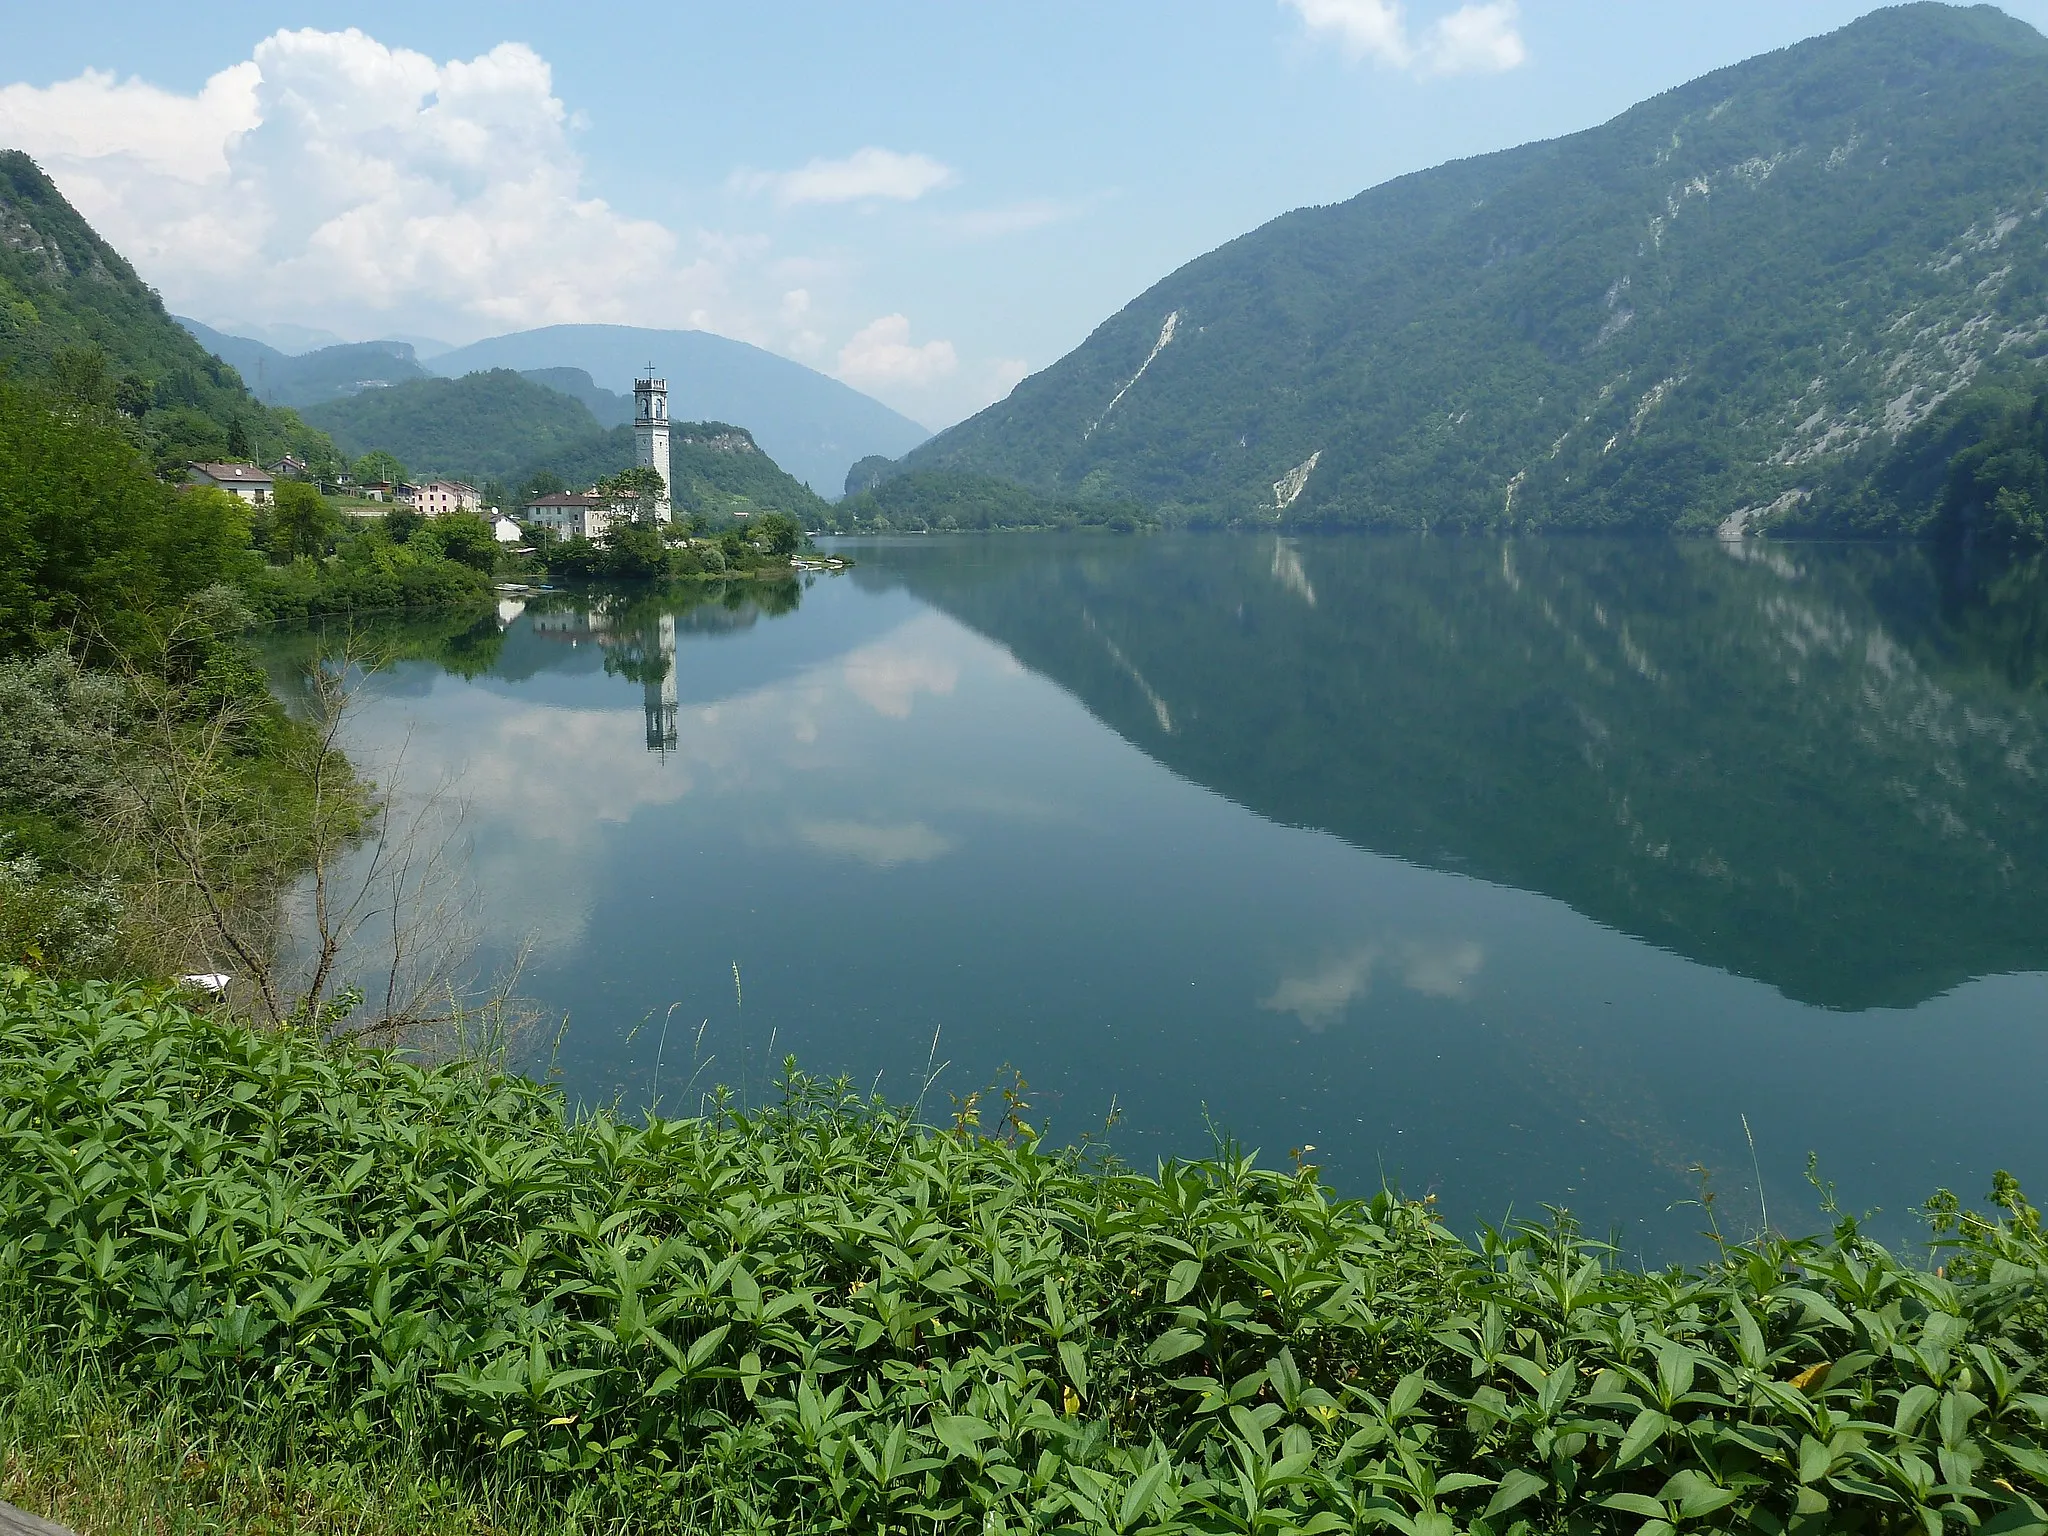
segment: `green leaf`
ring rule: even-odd
[[[1188,1295],[1199,1281],[1203,1265],[1196,1259],[1183,1259],[1172,1266],[1164,1294],[1164,1301],[1169,1305],[1178,1303]]]
[[[1135,1479],[1125,1493],[1121,1504],[1117,1523],[1120,1529],[1128,1530],[1150,1511],[1171,1469],[1171,1463],[1163,1459],[1151,1465]]]
[[[1798,1478],[1803,1485],[1816,1482],[1826,1475],[1832,1464],[1832,1455],[1827,1446],[1810,1436],[1802,1436],[1798,1453]]]
[[[1144,1359],[1148,1364],[1161,1364],[1169,1362],[1202,1348],[1205,1343],[1204,1335],[1189,1329],[1172,1329],[1156,1338],[1145,1352]]]
[[[1396,1385],[1388,1398],[1388,1417],[1397,1420],[1405,1416],[1419,1404],[1427,1386],[1427,1378],[1424,1372],[1417,1371],[1404,1376]]]
[[[1058,1345],[1058,1353],[1076,1393],[1085,1400],[1088,1395],[1089,1379],[1085,1352],[1079,1343],[1073,1340],[1062,1340]]]
[[[1651,1445],[1674,1427],[1673,1422],[1658,1410],[1646,1408],[1636,1416],[1616,1453],[1616,1465],[1626,1465],[1636,1459]]]
[[[1301,1376],[1290,1351],[1283,1349],[1277,1357],[1268,1364],[1267,1373],[1275,1391],[1284,1405],[1293,1410],[1301,1397],[1302,1389]]]
[[[974,1459],[981,1443],[998,1437],[998,1431],[986,1421],[975,1416],[938,1414],[934,1416],[932,1423],[934,1432],[941,1444],[960,1458]]]
[[[1623,1513],[1639,1515],[1646,1518],[1663,1519],[1667,1514],[1665,1507],[1658,1501],[1645,1495],[1629,1492],[1619,1492],[1600,1499],[1600,1506]]]
[[[1484,1511],[1484,1517],[1490,1519],[1513,1508],[1540,1493],[1549,1486],[1546,1479],[1525,1469],[1516,1468],[1503,1475],[1496,1492]]]
[[[1901,1395],[1894,1414],[1894,1432],[1902,1437],[1912,1436],[1925,1413],[1939,1400],[1939,1394],[1934,1387],[1921,1382],[1911,1387]]]

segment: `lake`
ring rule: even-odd
[[[2039,566],[1960,565],[1916,549],[1633,541],[1099,535],[847,541],[858,567],[775,594],[546,594],[478,625],[409,625],[401,660],[370,681],[351,750],[414,798],[449,785],[479,977],[526,953],[519,990],[568,1022],[524,1041],[514,1064],[559,1077],[574,1100],[688,1111],[717,1083],[761,1103],[785,1054],[943,1118],[974,1088],[1026,1080],[1030,1122],[1145,1164],[1233,1140],[1282,1165],[1298,1154],[1350,1192],[1392,1180],[1466,1228],[1560,1204],[1644,1254],[1681,1252],[1712,1216],[1729,1233],[1822,1222],[1806,1159],[1888,1238],[1914,1236],[1913,1208],[1941,1185],[1975,1201],[2001,1166],[2048,1187],[2048,785],[2048,577]]]

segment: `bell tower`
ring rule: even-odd
[[[664,523],[671,521],[669,425],[665,379],[654,376],[654,364],[650,362],[643,377],[637,378],[634,383],[636,464],[640,467],[651,467],[661,475],[663,489],[655,505],[655,518]]]

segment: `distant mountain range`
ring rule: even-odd
[[[601,388],[630,394],[632,381],[651,361],[668,382],[671,417],[739,423],[777,463],[821,493],[838,495],[851,465],[872,453],[898,458],[929,436],[923,427],[843,383],[755,346],[699,331],[656,330],[614,325],[561,325],[487,339],[432,358],[432,369],[446,377],[486,368],[528,370],[581,369]]]
[[[897,458],[929,436],[922,426],[838,381],[751,345],[706,333],[603,325],[554,326],[492,338],[421,360],[410,342],[391,340],[334,346],[293,354],[180,317],[180,323],[210,351],[236,368],[260,400],[301,409],[420,379],[510,369],[582,402],[604,427],[631,421],[631,383],[651,361],[668,382],[672,417],[742,423],[781,466],[827,495],[838,495],[851,465],[865,457]]]
[[[235,367],[255,397],[271,405],[301,408],[358,394],[363,390],[433,376],[417,359],[412,345],[398,340],[332,345],[297,354],[282,351],[263,342],[222,332],[183,316],[173,317],[209,351]]]
[[[1993,8],[1915,4],[1874,13],[1835,33],[1710,74],[1589,131],[1400,178],[1339,205],[1292,212],[1167,276],[1008,398],[916,449],[898,468],[979,471],[1060,495],[1138,498],[1174,518],[1336,526],[1706,528],[1761,509],[1788,508],[1846,452],[1905,431],[1975,377],[2030,366],[2048,351],[2048,38]]]

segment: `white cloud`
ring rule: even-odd
[[[877,868],[892,868],[900,864],[929,862],[952,852],[957,842],[921,822],[878,824],[856,821],[818,820],[796,822],[794,830],[800,842],[827,855],[854,859]]]
[[[1403,13],[1395,0],[1282,0],[1282,4],[1296,11],[1311,34],[1333,38],[1347,58],[1355,62],[1368,59],[1406,68],[1414,58]]]
[[[1526,62],[1526,48],[1518,30],[1518,0],[1478,0],[1432,22],[1417,39],[1398,0],[1279,0],[1283,6],[1296,12],[1310,35],[1330,40],[1354,63],[1367,61],[1430,75],[1507,71]]]
[[[850,655],[844,662],[844,679],[849,690],[876,712],[890,719],[904,719],[910,716],[916,695],[923,692],[940,697],[951,695],[959,680],[959,665],[946,657],[884,645],[867,647]]]
[[[958,214],[945,219],[945,226],[971,239],[993,238],[1034,230],[1077,217],[1083,210],[1081,205],[1048,199],[1029,199]]]
[[[796,170],[784,172],[741,171],[732,179],[739,189],[753,193],[768,192],[782,207],[881,200],[912,201],[957,182],[956,171],[923,153],[902,153],[869,145],[838,161],[816,158]]]
[[[1433,26],[1425,53],[1426,66],[1432,73],[1499,73],[1517,68],[1527,60],[1526,48],[1517,26],[1518,10],[1515,0],[1497,0],[1493,3],[1469,4],[1441,19]]]
[[[722,315],[727,267],[715,252],[690,258],[663,225],[627,216],[581,190],[581,163],[570,147],[570,115],[553,92],[549,64],[526,45],[506,42],[475,58],[437,63],[422,53],[389,47],[359,31],[305,30],[277,32],[189,96],[92,70],[45,88],[17,84],[0,89],[0,138],[35,155],[80,210],[180,308],[205,314],[317,322],[351,334],[468,327],[472,334],[558,322],[605,320],[674,323]]]
[[[1464,999],[1470,982],[1484,966],[1484,950],[1477,942],[1402,940],[1389,944],[1367,943],[1304,971],[1283,975],[1269,995],[1258,1002],[1261,1010],[1294,1014],[1309,1031],[1320,1032],[1342,1017],[1352,1004],[1369,994],[1376,970],[1390,970],[1403,988],[1420,995],[1454,1001]]]
[[[953,343],[942,339],[917,345],[910,342],[910,321],[901,313],[880,317],[858,331],[840,350],[837,369],[841,378],[859,388],[924,387],[954,373],[958,363]]]

